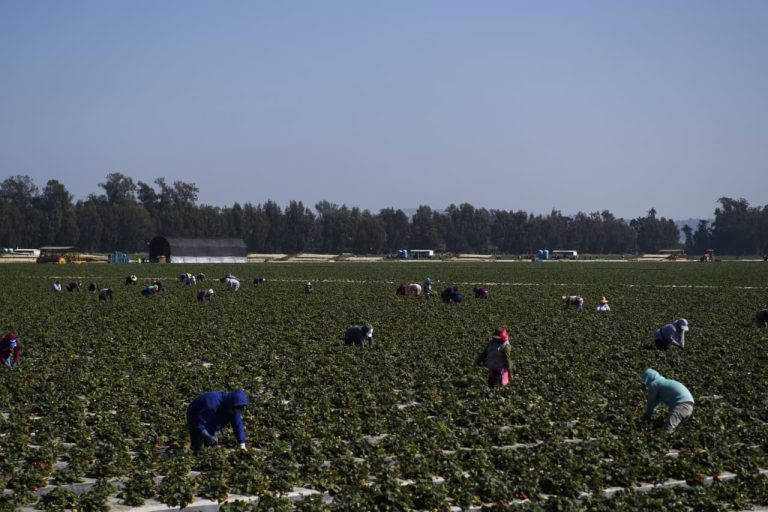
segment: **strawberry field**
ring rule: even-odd
[[[153,504],[169,507],[220,503],[229,510],[463,510],[614,510],[619,507],[712,510],[768,507],[768,334],[752,325],[753,314],[768,302],[768,263],[731,262],[714,264],[586,263],[582,264],[480,263],[275,264],[221,265],[7,265],[0,267],[0,321],[18,333],[22,348],[21,368],[0,370],[0,509],[97,510]],[[219,433],[220,444],[195,457],[189,451],[185,407],[200,391],[243,387],[252,401],[244,417],[248,449],[240,451],[229,428]],[[659,406],[652,423],[639,422],[646,401],[639,377],[647,366],[684,383],[697,399],[693,415],[668,439],[659,428],[667,408]],[[515,366],[514,380],[506,388],[488,389],[483,369],[473,366],[474,359],[498,323],[509,327]],[[436,291],[456,284],[466,295],[461,305],[394,294],[398,283],[419,282],[432,277]],[[691,326],[684,352],[652,350],[652,330],[679,317],[687,318]],[[342,336],[348,324],[373,323],[376,348],[345,347]],[[563,308],[560,297],[571,293],[586,297],[585,311]],[[86,288],[91,281],[114,290],[113,300],[101,301]],[[180,272],[206,273],[206,283],[188,286],[176,279]],[[215,279],[229,272],[242,278],[243,287],[233,292]],[[144,298],[140,288],[158,278],[166,285],[164,293]],[[81,291],[53,293],[53,280],[82,282]],[[214,300],[199,304],[194,296],[203,286],[215,288]],[[613,311],[600,314],[593,309],[602,296],[608,297]],[[473,299],[473,285],[490,288],[490,300]],[[138,285],[124,285],[127,274],[137,274]],[[314,284],[313,294],[302,293],[306,280]],[[256,275],[266,278],[263,284],[250,284]]]

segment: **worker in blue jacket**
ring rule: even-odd
[[[669,413],[664,422],[663,427],[666,434],[672,434],[679,424],[693,413],[694,398],[688,389],[680,382],[665,378],[654,369],[647,368],[642,375],[641,381],[647,390],[647,407],[643,419],[649,421],[657,405],[662,402],[668,405],[670,409]]]
[[[685,346],[685,332],[689,331],[689,325],[687,320],[683,318],[679,318],[671,323],[665,325],[657,329],[654,334],[654,342],[657,349],[666,350],[672,346],[676,346],[682,351]]]
[[[231,424],[237,440],[241,449],[245,449],[245,437],[242,419],[242,414],[248,403],[247,395],[241,387],[229,392],[223,391],[207,391],[197,396],[189,405],[187,411],[187,419],[191,442],[192,451],[196,454],[200,452],[204,446],[216,445],[218,441],[215,434],[223,428],[227,423]]]

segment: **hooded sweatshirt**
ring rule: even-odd
[[[234,432],[238,443],[246,443],[241,414],[237,411],[231,412],[236,406],[244,406],[248,404],[247,396],[242,388],[238,388],[230,392],[220,391],[208,391],[197,396],[190,404],[187,410],[187,418],[189,429],[203,433],[207,432],[212,435],[221,430],[227,423],[231,423]]]
[[[642,376],[642,382],[647,388],[647,403],[646,416],[650,417],[658,404],[662,402],[671,407],[684,403],[694,403],[694,398],[688,389],[680,382],[670,379],[664,378],[660,373],[648,367],[644,372]]]

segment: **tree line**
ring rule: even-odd
[[[477,208],[470,204],[451,205],[442,212],[422,204],[411,217],[401,209],[385,208],[378,212],[321,201],[312,209],[295,200],[283,208],[270,199],[263,204],[235,203],[229,208],[198,204],[199,190],[194,183],[176,181],[170,184],[160,177],[150,184],[111,172],[99,186],[102,192],[75,202],[64,184],[52,179],[40,190],[29,176],[11,176],[0,183],[0,246],[11,247],[74,246],[89,252],[143,252],[156,234],[172,237],[241,237],[251,252],[289,253],[308,252],[372,254],[390,253],[400,249],[432,249],[460,253],[491,253],[528,254],[540,249],[575,249],[582,253],[601,254],[652,253],[662,249],[681,247],[680,233],[673,220],[658,216],[652,207],[645,216],[629,220],[617,218],[607,210],[566,216],[556,209],[545,215],[535,215],[524,211]],[[722,254],[743,255],[768,253],[768,206],[751,208],[746,200],[722,197],[714,213],[715,221],[700,220],[698,226],[684,226],[684,248],[692,255],[711,248]]]

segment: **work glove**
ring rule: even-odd
[[[206,444],[206,445],[211,446],[216,445],[218,441],[216,437],[207,432],[204,432],[203,435],[204,440]]]

